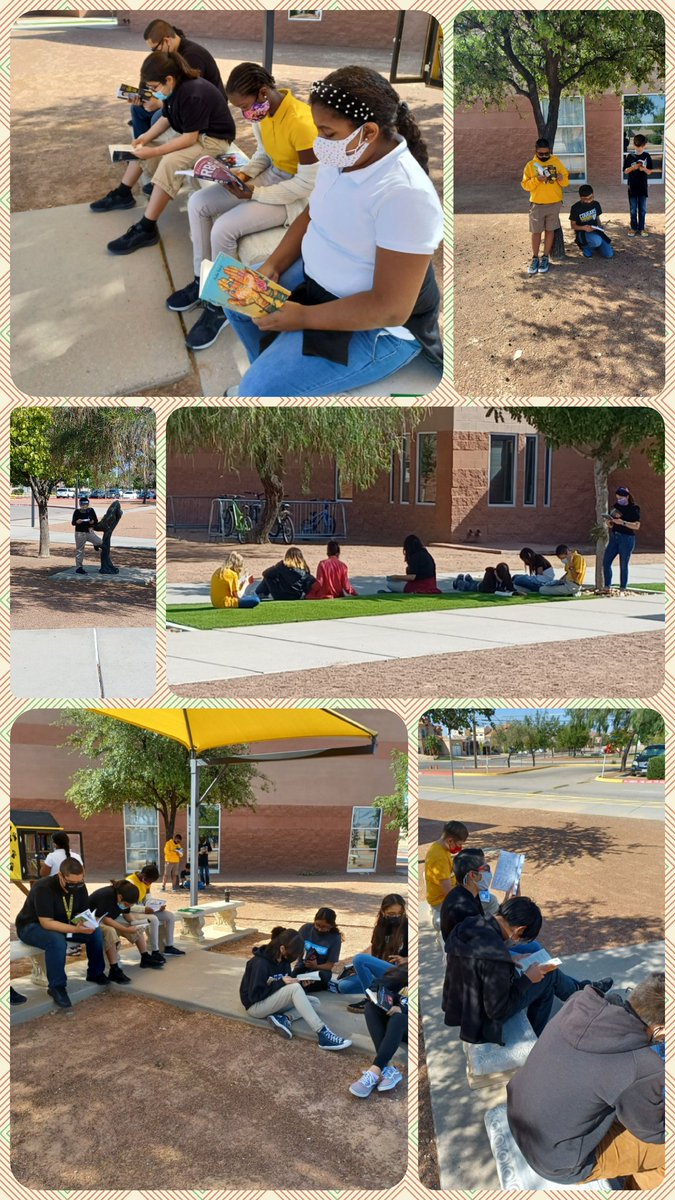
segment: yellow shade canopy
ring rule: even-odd
[[[235,745],[307,739],[356,739],[360,747],[369,742],[373,748],[377,736],[375,732],[338,713],[321,709],[269,709],[235,708],[228,709],[186,708],[109,709],[98,708],[90,710],[178,741],[190,752],[201,754],[217,748]]]

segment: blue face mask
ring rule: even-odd
[[[122,911],[129,911],[130,907],[129,905],[118,901],[118,908]]]
[[[165,94],[160,91],[153,91],[152,94],[153,97],[164,102],[169,99],[169,94]]]

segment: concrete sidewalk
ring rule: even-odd
[[[111,549],[112,553],[117,548],[156,549],[156,539],[135,537],[113,536]],[[14,542],[26,542],[31,543],[39,541],[39,529],[12,522],[10,529],[10,540]],[[63,533],[57,530],[50,530],[50,543],[73,545],[73,537],[72,530]]]
[[[466,1078],[466,1058],[456,1030],[445,1027],[441,1005],[445,960],[430,924],[428,907],[421,904],[419,944],[420,962],[420,1006],[441,1185],[442,1189],[486,1189],[499,1188],[498,1176],[484,1124],[484,1112],[506,1101],[504,1085],[492,1085],[475,1091],[469,1088]],[[665,943],[652,942],[564,958],[564,970],[577,978],[613,977],[616,990],[634,986],[648,971],[664,969]]]
[[[58,699],[73,698],[111,698],[140,699],[152,695],[156,687],[156,633],[154,628],[121,627],[117,628],[81,628],[72,628],[11,631],[10,638],[11,687],[14,694],[21,697]]]
[[[477,651],[547,642],[568,642],[588,638],[661,630],[664,620],[664,597],[656,595],[620,598],[584,599],[509,608],[491,609],[488,615],[480,608],[332,620],[211,631],[167,632],[167,677],[170,684],[177,685],[338,665],[422,657],[462,651]]]

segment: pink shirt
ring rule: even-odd
[[[345,592],[351,595],[358,595],[349,582],[348,566],[337,556],[333,556],[320,562],[317,569],[316,581],[305,597],[309,600],[316,599],[339,598]]]

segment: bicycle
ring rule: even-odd
[[[268,541],[281,541],[288,546],[293,542],[295,535],[295,528],[290,513],[290,507],[285,501],[281,503],[277,517],[268,534]],[[255,500],[247,506],[254,523],[259,523],[262,507],[262,501],[263,497],[258,494]]]
[[[336,523],[335,518],[331,510],[331,502],[325,501],[322,509],[315,512],[302,523],[301,535],[307,537],[316,536],[331,537],[335,535]]]
[[[228,538],[235,534],[241,544],[247,540],[247,536],[259,521],[262,508],[262,498],[258,495],[255,500],[242,503],[233,497],[226,498],[229,502],[227,507],[224,511],[222,520],[223,532],[223,538]],[[295,531],[288,504],[282,504],[279,514],[268,535],[269,541],[282,541],[289,546],[294,541]]]
[[[245,507],[241,508],[234,497],[227,497],[228,503],[222,515],[222,535],[225,540],[235,534],[239,542],[243,543],[247,540],[247,536],[253,528],[253,523],[250,516]]]

